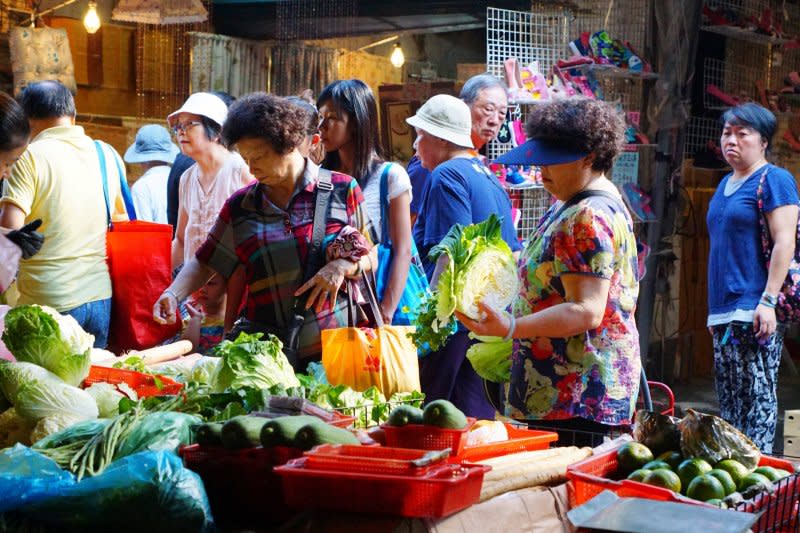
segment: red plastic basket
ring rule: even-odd
[[[326,471],[307,468],[308,457],[289,461],[286,465],[274,469],[282,477],[286,505],[296,509],[322,509],[357,513],[384,514],[407,517],[428,518],[440,518],[453,514],[478,502],[484,474],[492,468],[481,465],[464,465],[445,464],[430,469],[425,475],[416,476],[366,474],[342,471]]]
[[[291,459],[301,457],[303,452],[297,448],[280,447],[264,448],[260,447],[238,450],[231,450],[220,447],[202,447],[196,444],[181,448],[179,453],[183,459],[184,465],[200,476],[207,492],[213,515],[217,521],[226,526],[248,526],[253,527],[269,523],[274,524],[284,521],[293,514],[283,503],[283,492],[281,480],[273,471],[273,467],[284,464]]]
[[[509,436],[509,440],[474,446],[465,446],[462,453],[457,456],[458,460],[466,462],[476,462],[495,457],[522,452],[546,449],[553,443],[558,440],[558,434],[554,432],[524,429],[516,427],[511,424],[505,424]]]
[[[114,385],[124,383],[131,387],[140,398],[144,397],[170,395],[178,394],[184,385],[164,376],[147,374],[135,371],[110,367],[96,366],[92,365],[89,374],[83,383],[84,388],[99,382],[106,382]],[[156,376],[160,383],[156,383]]]
[[[392,475],[418,476],[425,474],[432,468],[443,463],[435,462],[426,466],[416,466],[413,461],[421,459],[429,452],[425,450],[419,450],[373,446],[337,445],[320,445],[305,454],[307,468],[317,470],[340,471]]]
[[[447,448],[451,448],[451,455],[460,456],[465,447],[467,433],[477,420],[469,417],[467,425],[464,429],[447,429],[429,425],[415,424],[408,424],[404,426],[392,426],[385,423],[381,426],[385,433],[386,441],[386,446],[398,448],[410,448],[420,450],[443,450]]]
[[[618,470],[616,449],[605,453],[590,457],[567,468],[567,476],[570,481],[570,502],[573,507],[584,503],[604,490],[610,490],[622,497],[635,497],[697,505],[707,505],[702,502],[688,498],[667,489],[627,479],[617,480],[607,478]],[[800,498],[800,475],[795,473],[775,483],[775,491],[771,494],[762,494],[737,506],[736,511],[756,513],[764,512],[751,530],[755,533],[796,531]],[[762,455],[759,466],[770,466],[792,472],[796,471],[791,462],[781,459]]]

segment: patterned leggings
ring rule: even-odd
[[[781,326],[765,343],[759,343],[753,331],[753,323],[733,322],[727,325],[713,326],[713,342],[716,392],[719,400],[722,418],[746,434],[763,452],[768,454],[772,452],[777,419],[777,377],[783,343],[784,330]]]

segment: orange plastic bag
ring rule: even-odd
[[[115,222],[107,234],[107,262],[112,283],[112,308],[109,335],[108,349],[118,354],[128,350],[138,350],[152,347],[180,332],[180,321],[170,325],[160,325],[153,320],[152,311],[154,303],[171,282],[171,251],[172,229],[170,225],[135,220],[127,222]]]
[[[344,384],[358,391],[363,391],[372,386],[377,387],[387,399],[396,392],[420,391],[419,371],[417,349],[408,335],[415,328],[408,326],[383,326],[375,328],[350,327],[325,330],[321,331],[322,351],[322,361],[330,385]]]

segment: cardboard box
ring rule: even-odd
[[[784,410],[784,436],[798,437],[796,440],[800,442],[800,409],[795,410]]]
[[[784,446],[783,455],[790,457],[800,457],[800,437],[792,436],[784,436]]]

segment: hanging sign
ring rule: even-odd
[[[623,152],[619,154],[613,166],[612,173],[612,181],[617,184],[622,184],[631,182],[638,183],[639,154],[638,151],[633,151],[629,152]]]

